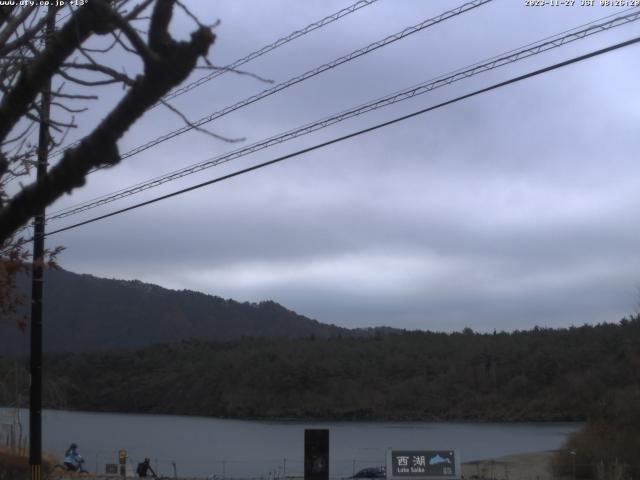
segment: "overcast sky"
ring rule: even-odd
[[[458,330],[467,326],[479,331],[526,329],[535,325],[553,327],[615,321],[635,311],[640,295],[640,189],[638,81],[640,46],[633,46],[512,85],[260,170],[141,209],[50,237],[47,243],[67,247],[59,259],[64,269],[104,277],[142,280],[175,289],[191,289],[243,301],[272,300],[319,321],[351,327],[386,325],[409,329]],[[554,6],[528,7],[523,0],[496,0],[232,113],[207,126],[218,134],[254,142],[622,10],[614,7]],[[491,84],[638,35],[639,21],[333,126],[323,130],[69,219],[49,224],[50,230],[172,191],[409,113]],[[462,4],[458,1],[382,0],[288,44],[242,67],[278,83]],[[206,24],[221,19],[209,59],[222,66],[353,3],[349,1],[190,1],[192,9]],[[120,166],[91,175],[86,186],[54,205],[51,212],[238,148],[193,131],[125,160]],[[173,101],[184,114],[195,120],[270,87],[246,75],[226,74]],[[164,108],[148,113],[120,143],[122,153],[182,125],[180,119]],[[84,132],[123,94],[119,88],[105,91],[82,121]],[[184,37],[195,25],[180,13],[174,20],[174,34]],[[133,72],[136,67],[123,57],[112,62]]]

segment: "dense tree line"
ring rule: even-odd
[[[557,329],[537,328],[509,333],[478,334],[468,329],[458,333],[411,332],[379,334],[369,338],[344,338],[291,340],[247,339],[223,343],[191,341],[147,347],[142,349],[78,353],[50,354],[44,359],[50,406],[80,410],[188,414],[245,418],[413,419],[526,420],[584,420],[597,411],[610,392],[640,383],[640,316],[617,323]],[[0,357],[0,377],[6,387],[2,403],[7,404],[17,360]]]

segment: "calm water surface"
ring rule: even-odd
[[[44,410],[43,415],[43,450],[61,458],[71,441],[77,443],[89,470],[103,472],[106,463],[116,463],[118,449],[126,449],[132,466],[148,455],[160,474],[173,475],[173,461],[178,475],[242,477],[303,474],[303,445],[305,428],[328,428],[330,432],[330,472],[333,477],[348,476],[360,468],[385,464],[385,449],[457,449],[463,461],[495,457],[510,454],[554,449],[559,447],[569,433],[581,428],[581,423],[511,423],[341,422],[262,422],[165,415],[112,414]],[[22,411],[26,432],[28,412]]]

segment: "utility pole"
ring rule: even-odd
[[[30,423],[30,442],[29,463],[31,467],[31,480],[42,480],[42,363],[43,343],[42,320],[43,274],[45,222],[45,211],[43,207],[34,218],[34,240],[32,264],[32,291],[30,345],[30,409],[29,413]],[[51,97],[51,81],[49,78],[41,93],[40,119],[37,164],[37,182],[42,181],[47,172],[49,137],[49,124]],[[49,6],[45,35],[47,45],[55,27],[55,15]]]

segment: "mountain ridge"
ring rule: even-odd
[[[268,338],[305,338],[311,336],[322,338],[353,335],[355,331],[331,324],[326,324],[299,314],[271,300],[254,303],[238,301],[191,290],[175,290],[137,280],[107,279],[88,274],[80,274],[61,269],[46,270],[45,277],[43,324],[44,350],[48,352],[71,351],[117,348],[136,348],[154,344],[194,339],[203,340],[226,341],[245,337]],[[0,322],[0,355],[27,353],[29,349],[29,336],[19,331],[13,322]],[[30,278],[26,275],[18,279],[18,289],[27,298],[30,291]]]

